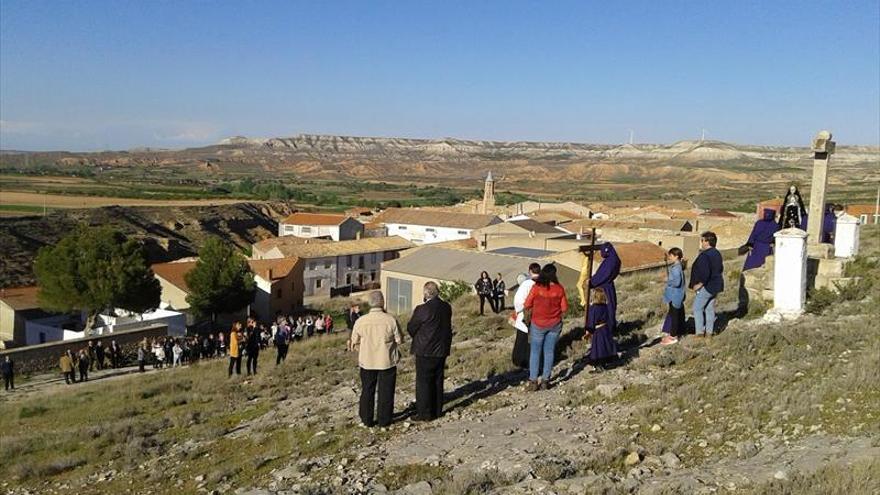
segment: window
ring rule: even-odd
[[[375,281],[376,281],[377,276],[377,272],[374,270],[373,269],[370,273],[370,280],[374,282]]]
[[[352,266],[353,259],[352,255],[348,255],[347,257],[346,266],[349,268],[353,267]]]
[[[317,269],[317,265],[316,262],[312,262],[310,263],[310,267],[309,269],[313,271]]]
[[[317,278],[319,279],[315,279],[315,288],[318,289],[322,288],[323,284],[323,279]]]
[[[39,343],[41,344],[46,343],[46,333],[44,332],[39,332]]]
[[[428,232],[435,232],[437,231],[433,228],[428,227],[428,228],[425,229],[427,233]]]
[[[399,226],[396,228],[400,231],[406,231],[407,229],[407,227],[402,225],[400,226]]]
[[[289,234],[293,234],[295,231],[295,226],[291,225],[284,225],[284,232]]]
[[[324,267],[325,269],[329,269],[331,266],[331,262],[329,259],[324,261]]]
[[[867,224],[868,220],[868,215],[866,214],[862,214],[864,215],[860,215],[860,222],[862,225]]]
[[[412,312],[412,281],[389,277],[387,280],[387,291],[388,297],[386,303],[388,311],[395,314],[400,314]]]
[[[459,230],[458,229],[457,234],[462,235],[468,235],[468,231],[464,230]]]
[[[301,226],[300,228],[300,232],[304,234],[308,234],[312,233],[312,228],[309,226]]]
[[[347,273],[345,277],[345,281],[346,285],[351,285],[351,273]]]
[[[358,269],[364,269],[365,261],[365,257],[362,255],[360,255],[358,259]]]

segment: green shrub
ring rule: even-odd
[[[48,408],[38,405],[36,406],[23,406],[19,411],[19,418],[22,419],[40,416],[47,412],[48,412]]]
[[[450,303],[471,292],[471,286],[469,283],[462,281],[456,281],[454,282],[441,282],[439,286],[441,298]]]

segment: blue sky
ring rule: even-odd
[[[741,143],[805,145],[817,129],[830,128],[839,144],[880,144],[880,0],[827,2],[737,1],[504,2],[498,1],[427,2],[113,1],[64,1],[0,0],[0,147],[7,149],[121,149],[138,146],[184,147],[211,143],[229,135],[288,136],[296,133],[624,143],[632,128],[637,142],[666,142],[697,138],[704,127],[709,138]]]

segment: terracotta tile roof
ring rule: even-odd
[[[853,204],[851,205],[846,205],[845,208],[846,213],[854,216],[865,215],[874,215],[876,211],[876,204]]]
[[[306,238],[289,235],[268,238],[253,244],[253,247],[264,252],[278,246],[309,244],[324,244],[334,242],[330,239],[324,238]]]
[[[277,250],[286,257],[296,257],[304,259],[351,255],[408,249],[416,246],[411,242],[396,235],[389,237],[372,237],[353,240],[315,244],[280,245]]]
[[[179,288],[185,292],[189,292],[188,286],[185,280],[185,275],[196,266],[196,261],[191,260],[179,261],[155,264],[151,266],[155,275],[160,277],[169,283]]]
[[[196,266],[197,261],[188,258],[186,261],[177,261],[152,265],[153,273],[185,292],[189,292],[189,287],[185,280],[186,274]],[[248,260],[248,263],[255,275],[259,276],[264,279],[272,281],[286,277],[296,265],[299,260],[295,258],[276,258],[278,259],[258,260]],[[271,269],[271,280],[269,275]]]
[[[37,297],[39,290],[38,286],[28,286],[26,287],[4,288],[0,290],[0,300],[14,310],[19,311],[40,308]]]
[[[310,226],[314,225],[335,226],[340,224],[348,218],[344,215],[311,213],[295,213],[290,215],[280,222],[284,224],[301,225],[305,225]]]
[[[501,219],[494,215],[423,210],[408,208],[388,208],[373,221],[385,223],[443,227],[468,229],[472,230],[501,222]]]
[[[614,246],[621,260],[621,271],[624,272],[632,271],[654,266],[660,266],[665,264],[666,260],[666,251],[661,247],[649,242],[634,242],[630,243],[614,243]]]
[[[289,275],[299,261],[297,257],[289,257],[285,258],[270,259],[256,260],[249,260],[248,262],[254,274],[266,280],[272,281],[285,278]]]

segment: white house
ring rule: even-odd
[[[388,236],[399,236],[416,244],[429,244],[470,238],[474,230],[479,229],[502,222],[500,218],[494,215],[463,213],[432,210],[389,208],[383,212],[377,220],[386,226]]]
[[[364,228],[362,223],[353,218],[342,215],[307,213],[293,213],[280,222],[278,236],[285,236],[291,235],[306,238],[313,238],[328,237],[334,241],[358,239],[362,237]]]

